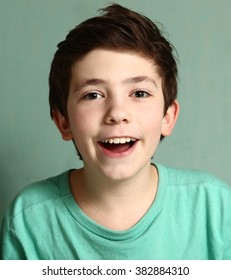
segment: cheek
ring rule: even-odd
[[[162,123],[163,121],[162,114],[157,114],[153,113],[149,115],[146,120],[146,135],[148,140],[149,138],[149,144],[151,149],[156,149],[160,141],[161,136],[162,132]]]
[[[162,111],[153,109],[155,110],[150,111],[149,113],[147,112],[144,117],[146,119],[142,122],[146,124],[147,129],[154,132],[161,131],[163,119],[163,116]]]
[[[86,139],[88,136],[93,135],[95,130],[96,130],[97,125],[97,119],[94,113],[94,112],[87,110],[83,110],[79,109],[79,110],[76,109],[72,111],[69,118],[70,120],[70,125],[72,133],[75,139],[79,141],[82,139]]]

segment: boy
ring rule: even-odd
[[[50,89],[50,113],[64,140],[72,140],[84,165],[80,170],[70,170],[58,176],[30,185],[20,193],[5,216],[2,229],[1,259],[231,259],[231,189],[222,182],[210,175],[194,171],[177,170],[151,163],[151,159],[157,148],[159,142],[166,136],[170,135],[177,119],[179,108],[177,100],[177,67],[172,52],[172,46],[161,34],[155,24],[145,17],[116,4],[106,8],[103,15],[87,20],[72,30],[60,44],[52,62],[49,81]]]

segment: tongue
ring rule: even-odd
[[[110,151],[116,153],[120,153],[124,152],[130,148],[132,146],[128,143],[122,144],[113,144],[105,143],[103,144],[104,148],[105,148]]]

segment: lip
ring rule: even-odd
[[[127,157],[133,153],[136,148],[138,143],[139,143],[139,139],[135,138],[137,137],[125,136],[112,136],[104,138],[104,139],[97,142],[99,149],[104,156],[111,158],[120,158]],[[134,143],[131,147],[126,150],[122,152],[117,152],[111,151],[107,149],[103,146],[102,142],[109,139],[114,139],[116,138],[126,138],[135,139]]]

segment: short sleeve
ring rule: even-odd
[[[224,242],[224,260],[231,260],[231,193],[230,191],[229,200],[227,206],[227,210],[225,214],[226,219],[225,222]]]
[[[14,231],[10,226],[9,219],[10,218],[6,215],[3,220],[1,229],[0,244],[0,259],[3,260],[22,260],[26,259],[25,254],[21,245],[19,241],[14,233]]]

